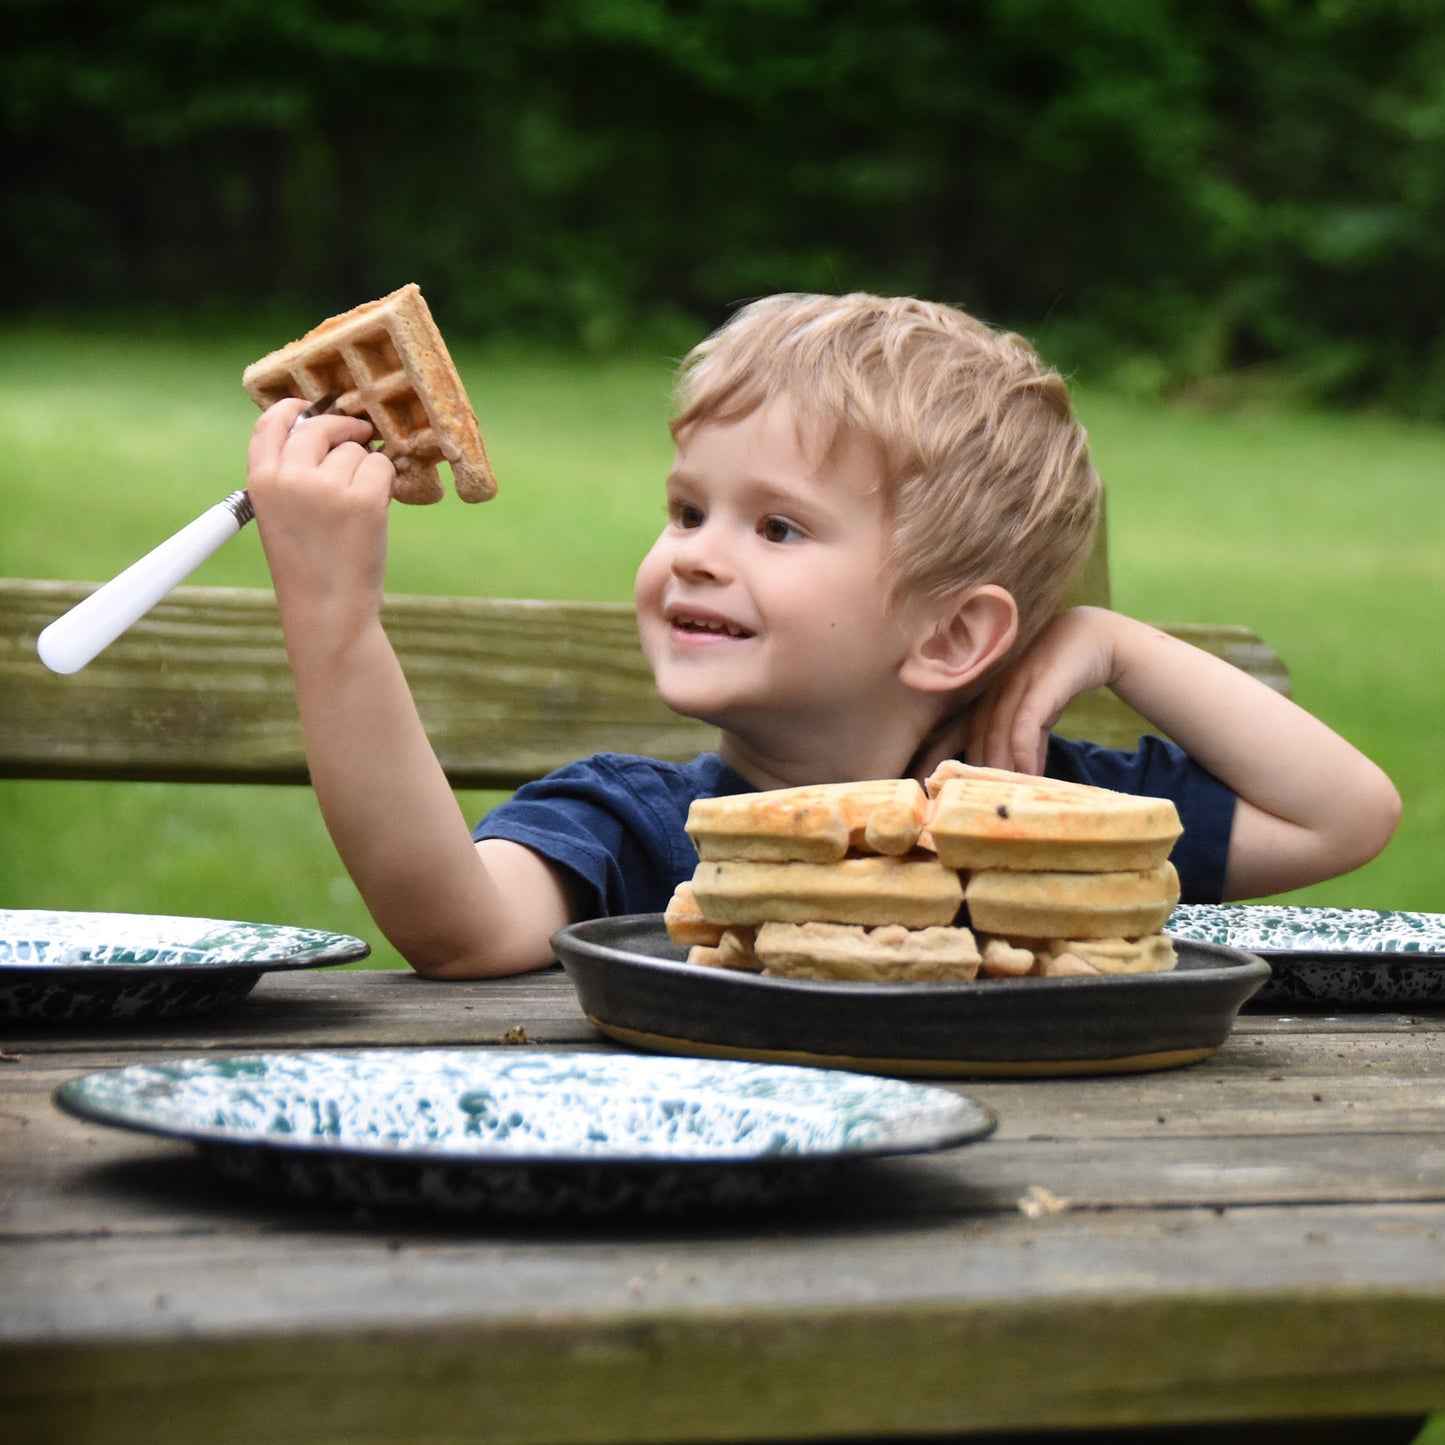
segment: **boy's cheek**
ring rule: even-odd
[[[663,594],[670,574],[669,562],[656,545],[644,558],[637,571],[634,582],[634,605],[640,627],[646,620],[660,627]]]

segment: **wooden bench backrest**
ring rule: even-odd
[[[263,589],[180,588],[78,674],[57,677],[39,663],[34,642],[41,629],[93,589],[85,584],[0,578],[0,777],[305,783],[307,776],[291,682],[272,595]],[[608,749],[682,761],[715,745],[713,730],[671,714],[657,698],[638,646],[630,605],[408,596],[389,600],[385,621],[444,769],[456,787],[508,789],[581,756]],[[1246,627],[1170,628],[1287,691],[1288,677],[1278,658]],[[1109,693],[1081,697],[1061,722],[1060,731],[1117,746],[1131,745],[1145,726]]]

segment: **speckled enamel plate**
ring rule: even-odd
[[[569,925],[554,936],[553,945],[592,1024],[619,1043],[663,1053],[850,1068],[877,1074],[956,1077],[1074,1075],[1152,1070],[1194,1063],[1216,1050],[1230,1034],[1240,1005],[1268,978],[1268,965],[1243,951],[1210,943],[1183,944],[1171,972],[1105,977],[986,979],[974,982],[885,984],[799,980],[690,965],[668,938],[660,915],[650,913]]]
[[[1165,926],[1174,938],[1217,943],[1250,951],[1270,961],[1272,977],[1254,1001],[1261,1004],[1296,1003],[1386,1008],[1445,1003],[1445,914],[1277,905],[1180,905]]]
[[[37,1024],[85,1024],[115,1020],[133,1021],[194,1015],[225,1006],[248,994],[264,971],[326,966],[364,958],[370,946],[358,938],[299,927],[198,918],[119,913],[0,910],[0,1020]]]
[[[991,1112],[956,1092],[893,1080],[787,1067],[579,1052],[393,1049],[358,1052],[273,1053],[136,1066],[82,1076],[57,1089],[55,1103],[82,1119],[189,1141],[224,1175],[274,1192],[375,1207],[423,1207],[534,1218],[774,1202],[822,1185],[847,1160],[935,1150],[985,1138],[996,1126]]]

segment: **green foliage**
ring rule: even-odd
[[[1422,298],[1440,290],[1445,264],[1445,30],[1429,0],[1238,0],[1228,5],[1092,0],[434,0],[134,0],[1,0],[0,121],[13,174],[0,231],[0,303],[6,306],[287,305],[310,318],[419,279],[452,334],[515,334],[609,350],[647,336],[670,347],[751,295],[781,289],[905,291],[947,298],[1035,334],[1046,325],[1053,356],[1077,373],[1150,392],[1207,389],[1234,372],[1312,397],[1383,402],[1425,416],[1445,416],[1445,346]]]

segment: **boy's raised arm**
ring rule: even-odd
[[[980,701],[969,724],[969,760],[1034,773],[1041,771],[1048,733],[1072,698],[1090,687],[1106,686],[1235,792],[1238,799],[1226,873],[1225,896],[1231,899],[1260,897],[1342,874],[1370,860],[1388,841],[1398,821],[1401,801],[1391,781],[1374,763],[1313,716],[1241,669],[1148,625],[1103,609],[1075,608],[1057,617],[1013,668]]]
[[[248,455],[248,484],[274,584],[291,667],[313,786],[336,848],[382,932],[417,971],[435,977],[498,976],[550,963],[549,934],[568,920],[565,895],[552,870],[524,847],[498,840],[476,846],[418,716],[406,679],[380,621],[392,463],[364,446],[370,424],[338,415],[295,421],[305,403],[286,400],[267,410],[256,425]]]

